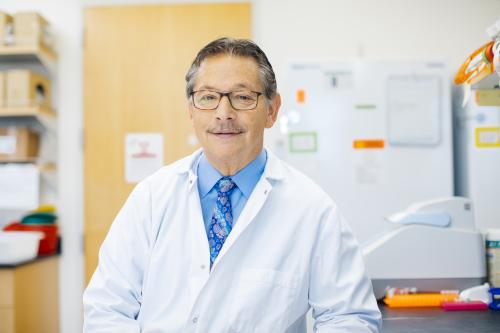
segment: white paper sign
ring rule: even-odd
[[[125,138],[125,174],[126,182],[131,183],[137,183],[163,166],[164,162],[163,149],[163,134],[159,133],[135,133],[133,134],[127,134]]]
[[[388,80],[388,130],[389,140],[391,144],[402,145],[420,145],[431,146],[439,144],[441,123],[440,124],[441,102],[440,79],[438,76],[414,75],[405,75],[401,76],[390,76]]]

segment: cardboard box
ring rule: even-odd
[[[40,45],[38,44],[50,45],[50,39],[49,24],[43,16],[35,12],[20,12],[15,14],[14,15],[14,43],[17,45]]]
[[[0,108],[3,108],[6,104],[6,85],[5,80],[6,82],[5,73],[5,72],[0,71]]]
[[[13,18],[9,14],[0,11],[0,46],[7,44],[8,44],[10,38],[12,38],[11,33],[12,33],[13,25]]]
[[[0,127],[0,162],[17,161],[24,161],[38,157],[39,143],[39,134],[26,127],[8,126],[10,127]]]
[[[7,107],[27,107],[38,106],[51,107],[51,88],[50,81],[44,76],[29,70],[11,70],[7,72],[6,86],[7,84]]]

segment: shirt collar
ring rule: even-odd
[[[264,148],[259,155],[250,163],[230,178],[236,183],[238,188],[246,198],[248,198],[263,173],[267,159],[267,153]],[[204,153],[202,153],[199,158],[197,170],[198,174],[198,183],[200,194],[202,198],[206,196],[221,177],[223,177],[208,161]]]

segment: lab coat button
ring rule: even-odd
[[[206,267],[205,265],[201,265],[200,267],[203,271]]]
[[[193,324],[196,324],[198,320],[198,317],[194,317],[192,320]]]

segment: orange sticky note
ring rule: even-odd
[[[304,103],[305,101],[305,91],[302,89],[298,89],[296,93],[296,97],[297,103]]]
[[[366,140],[354,140],[353,143],[353,148],[356,149],[380,149],[384,148],[384,140],[378,139],[372,140],[368,140],[364,139]]]

